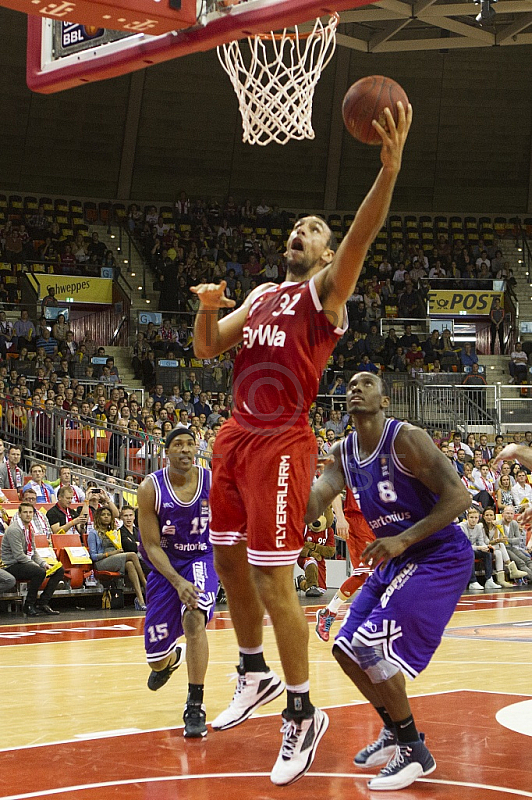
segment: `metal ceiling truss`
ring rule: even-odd
[[[373,4],[340,13],[340,23],[337,35],[338,44],[361,52],[378,53],[397,51],[444,50],[465,48],[532,44],[532,0],[483,0],[490,16],[481,25],[475,20],[481,9],[480,3],[472,2],[447,2],[436,0],[419,0],[409,3],[398,0],[378,0]]]

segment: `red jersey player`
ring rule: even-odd
[[[284,684],[266,665],[262,646],[264,609],[271,617],[286,682],[287,707],[283,713],[283,743],[270,777],[275,785],[288,785],[304,775],[311,766],[319,742],[328,725],[327,715],[312,704],[309,696],[308,625],[293,586],[293,567],[303,546],[304,517],[316,464],[316,442],[307,420],[309,407],[317,394],[319,379],[328,357],[345,329],[345,304],[356,286],[368,249],[385,220],[401,164],[402,154],[413,112],[399,104],[397,126],[389,109],[385,111],[387,129],[373,122],[382,139],[381,170],[335,255],[330,228],[317,216],[299,218],[286,242],[287,278],[281,285],[263,284],[254,290],[239,309],[218,320],[218,310],[236,305],[225,296],[226,282],[191,287],[201,302],[195,321],[194,348],[197,358],[212,358],[243,342],[233,368],[234,415],[219,432],[214,445],[210,529],[218,574],[224,586],[240,650],[239,678],[232,702],[211,724],[216,731],[231,728],[248,718],[254,710],[283,693]]]
[[[356,591],[360,588],[371,571],[370,567],[361,560],[361,555],[367,544],[375,538],[361,511],[351,490],[346,487],[346,497],[343,509],[340,495],[334,500],[333,506],[337,519],[336,535],[346,540],[352,568],[351,574],[338,590],[326,608],[320,609],[316,612],[316,635],[325,642],[329,641],[331,627],[342,604],[352,597]]]

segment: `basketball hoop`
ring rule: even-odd
[[[219,60],[229,76],[237,96],[243,125],[243,142],[251,144],[267,145],[272,142],[285,145],[290,139],[314,139],[315,135],[312,126],[312,104],[315,88],[322,71],[332,58],[336,45],[336,30],[339,18],[335,12],[326,24],[317,18],[310,32],[300,32],[297,26],[290,30],[285,28],[280,33],[272,32],[247,37],[248,50],[247,55],[245,42],[234,41],[220,45],[217,49]]]

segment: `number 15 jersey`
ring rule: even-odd
[[[179,572],[181,567],[200,558],[208,558],[212,560],[212,546],[209,540],[209,494],[211,482],[211,472],[203,467],[195,467],[198,471],[198,482],[196,491],[191,501],[187,503],[180,501],[171,484],[168,468],[157,471],[148,476],[154,485],[155,493],[155,510],[159,520],[161,539],[161,547],[168,557],[173,567]]]

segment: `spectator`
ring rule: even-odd
[[[475,563],[473,563],[469,586],[469,591],[477,591],[485,589],[492,590],[500,590],[502,587],[493,580],[493,560],[492,551],[489,545],[489,541],[484,531],[483,527],[479,522],[479,513],[477,509],[471,508],[467,513],[467,519],[460,524],[460,527],[469,540],[473,548],[475,555],[475,559],[479,559],[483,564],[486,581],[484,587],[478,582],[475,572]]]
[[[39,412],[35,421],[35,442],[40,452],[50,455],[53,454],[56,430],[55,432],[56,423],[54,415],[54,400],[47,399],[45,403],[44,411]],[[60,406],[62,409],[62,400]]]
[[[490,312],[490,351],[493,356],[495,349],[495,341],[498,336],[500,350],[500,354],[503,355],[505,351],[504,344],[504,323],[505,311],[501,306],[499,297],[495,297]]]
[[[400,344],[405,350],[413,345],[419,346],[419,339],[417,335],[412,333],[412,327],[409,323],[405,327],[405,331],[403,335],[400,340]]]
[[[89,260],[89,255],[88,248],[82,233],[78,233],[75,240],[74,244],[72,248],[72,252],[77,263],[82,268],[85,263]]]
[[[518,570],[525,572],[529,581],[532,581],[532,560],[529,553],[526,549],[526,534],[514,518],[514,506],[511,504],[503,507],[500,526],[504,537],[509,558],[514,562]]]
[[[22,530],[16,522],[12,522],[4,533],[1,552],[2,560],[8,572],[18,580],[28,581],[28,589],[23,609],[24,613],[28,616],[38,616],[42,614],[55,615],[59,613],[51,608],[49,604],[57,586],[63,578],[63,569],[61,565],[52,571],[46,561],[39,556],[35,544],[35,536],[32,526],[34,508],[29,502],[22,502],[19,507],[19,515],[22,525]],[[38,591],[48,573],[49,577],[46,587],[37,601]]]
[[[391,364],[393,371],[398,372],[406,373],[408,369],[406,358],[403,347],[399,346],[396,348],[396,352],[392,359]]]
[[[50,331],[47,327],[42,330],[41,335],[37,338],[36,343],[36,348],[43,348],[47,356],[53,358],[58,352],[58,343],[56,339],[52,336]]]
[[[492,547],[496,562],[497,576],[498,583],[504,588],[512,588],[514,584],[506,582],[505,577],[504,568],[506,568],[511,579],[518,579],[526,576],[526,572],[517,569],[515,563],[511,561],[506,547],[504,535],[500,527],[495,523],[495,512],[493,508],[489,507],[484,509],[482,516],[482,522],[485,532],[489,539],[490,545]],[[500,566],[502,560],[503,567]]]
[[[515,478],[516,482],[511,489],[515,507],[521,512],[532,504],[532,488],[527,481],[527,474],[525,470],[520,467],[516,472]]]
[[[96,263],[100,265],[103,264],[104,259],[107,248],[105,244],[99,240],[99,236],[96,231],[92,233],[91,241],[88,246],[88,250],[89,258],[92,259],[95,255],[96,259]]]
[[[31,480],[24,486],[23,491],[24,495],[30,489],[35,490],[37,501],[41,503],[56,503],[56,497],[52,486],[44,480],[46,473],[46,465],[36,462],[31,465],[30,472]]]
[[[509,370],[511,377],[510,383],[518,384],[527,383],[528,379],[528,356],[523,350],[522,342],[517,342],[514,349],[510,355]]]
[[[88,542],[90,555],[96,569],[116,572],[120,572],[122,576],[128,576],[134,589],[136,597],[135,606],[136,610],[145,610],[146,606],[143,594],[146,584],[145,578],[137,554],[133,552],[125,552],[121,543],[120,529],[115,530],[112,511],[107,505],[95,510],[94,517],[94,526],[90,528]]]
[[[80,530],[81,525],[86,525],[88,521],[88,513],[82,513],[71,507],[74,496],[71,486],[64,485],[59,488],[57,495],[57,502],[46,514],[52,533],[65,533],[69,532],[74,533]]]
[[[13,444],[9,449],[6,462],[2,456],[0,467],[0,489],[15,489],[20,491],[24,483],[25,474],[19,465],[21,460],[21,448]]]
[[[463,347],[460,354],[460,358],[461,364],[463,368],[467,367],[471,367],[475,364],[478,364],[478,357],[473,350],[471,343],[467,342]]]
[[[29,315],[27,309],[21,309],[20,318],[15,321],[13,328],[14,337],[16,337],[16,346],[18,350],[24,345],[28,346],[28,344],[33,343],[35,335],[35,324],[29,319]]]
[[[361,361],[356,368],[358,372],[362,371],[371,372],[375,374],[379,374],[379,368],[376,364],[372,362],[367,354],[364,354]]]
[[[347,389],[345,381],[343,375],[337,375],[334,379],[330,384],[328,388],[327,394],[330,396],[340,395],[345,396]]]
[[[5,311],[0,311],[0,354],[3,359],[5,359],[8,350],[11,346],[13,338],[13,324],[7,320]]]

